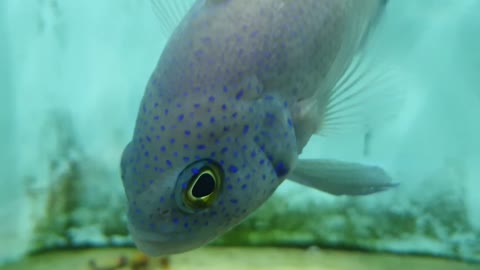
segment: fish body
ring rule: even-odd
[[[322,129],[335,86],[350,65],[380,13],[385,1],[377,0],[200,0],[195,3],[172,34],[148,83],[140,107],[133,137],[123,152],[121,164],[123,182],[128,201],[128,227],[138,248],[151,255],[162,255],[186,251],[200,246],[216,238],[240,222],[266,201],[275,190],[287,177],[295,179],[294,170],[299,161],[298,156],[312,135]],[[312,181],[317,171],[309,175],[298,175],[298,179]],[[342,177],[348,182],[352,177]]]

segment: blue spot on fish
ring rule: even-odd
[[[196,50],[195,53],[196,56],[199,57],[203,56],[204,54],[203,50]]]
[[[248,133],[249,129],[249,125],[245,125],[243,131],[243,135],[246,135]]]
[[[241,99],[244,93],[244,90],[243,89],[241,90],[236,94],[236,98],[237,100]]]
[[[278,177],[282,177],[286,175],[289,171],[288,167],[281,161],[275,165],[275,171]]]
[[[237,173],[238,172],[238,168],[236,166],[232,165],[229,167],[229,171],[232,173]]]

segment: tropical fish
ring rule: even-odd
[[[321,133],[354,106],[352,101],[376,86],[358,87],[364,76],[358,74],[362,61],[361,52],[368,37],[379,19],[386,1],[375,0],[197,0],[172,33],[150,78],[140,106],[133,137],[124,150],[121,162],[121,174],[128,202],[128,228],[139,250],[153,256],[184,252],[201,246],[218,237],[243,220],[266,201],[280,184],[287,179],[333,194],[359,195],[379,192],[395,185],[387,173],[380,167],[323,159],[302,160],[298,157],[313,134]],[[173,1],[169,4],[175,9],[179,1]],[[158,0],[158,7],[165,7],[163,0]]]

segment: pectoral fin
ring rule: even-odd
[[[308,159],[304,160],[299,160],[293,171],[289,176],[288,179],[307,186],[335,195],[366,195],[386,190],[398,185],[398,183],[394,183],[391,178],[382,168],[375,166],[370,166],[361,164],[322,159]]]

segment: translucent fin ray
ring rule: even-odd
[[[326,133],[365,130],[382,124],[395,117],[399,113],[407,95],[407,90],[400,88],[401,73],[393,67],[393,63],[388,62],[379,57],[382,46],[379,31],[384,30],[378,18],[371,22],[366,21],[359,16],[352,19],[353,28],[345,33],[345,40],[342,45],[326,82],[321,86],[332,91],[321,91],[323,96],[317,98],[327,100],[326,108],[322,108],[322,121],[316,133],[322,136]],[[358,50],[355,55],[350,54],[353,49]],[[379,11],[378,17],[384,11]],[[365,33],[360,36],[356,33]]]
[[[355,129],[374,126],[385,122],[398,114],[405,98],[405,91],[399,87],[398,79],[400,78],[400,73],[390,65],[385,64],[378,60],[367,57],[366,53],[362,52],[353,59],[351,64],[336,84],[328,97],[328,104],[326,109],[321,127],[316,134],[320,134],[330,130],[331,131],[333,126],[335,130],[342,130],[338,127],[343,126],[343,130],[350,129]]]
[[[159,20],[162,33],[166,39],[172,34],[174,30],[188,11],[192,6],[196,0],[151,0],[154,12]]]

